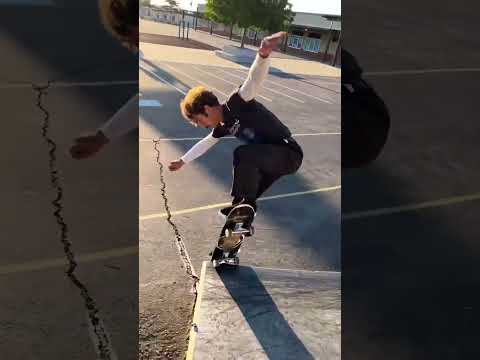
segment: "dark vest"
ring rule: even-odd
[[[280,144],[285,143],[285,139],[291,139],[291,132],[273,113],[260,103],[253,99],[247,102],[242,99],[238,92],[234,92],[230,97],[225,104],[222,105],[224,119],[223,124],[219,124],[213,131],[213,136],[217,138],[225,136],[234,136],[244,142],[251,144]]]

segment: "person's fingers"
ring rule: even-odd
[[[171,171],[175,171],[180,169],[182,165],[180,165],[182,164],[178,162],[174,162],[169,165],[169,170]]]
[[[96,138],[94,136],[88,135],[90,136],[84,136],[75,138],[74,141],[75,143],[79,144],[94,143],[96,142]]]
[[[279,43],[282,40],[286,33],[284,32],[278,32],[276,33],[271,35],[265,38],[266,41],[271,44],[275,43]]]
[[[100,149],[90,146],[85,146],[85,144],[81,144],[79,145],[75,145],[71,147],[70,152],[71,156],[76,159],[79,159],[88,157],[96,153]]]
[[[84,148],[80,147],[72,147],[70,151],[72,157],[77,158],[84,156],[84,154],[89,153]]]

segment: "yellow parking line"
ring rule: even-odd
[[[428,208],[432,208],[444,206],[461,203],[469,201],[480,200],[480,193],[476,193],[474,194],[468,195],[441,199],[433,201],[425,202],[414,204],[410,204],[399,206],[386,208],[382,208],[376,209],[357,212],[348,213],[342,216],[342,220],[349,220],[361,218],[378,216],[397,213],[418,210]]]
[[[342,187],[339,185],[337,186],[329,187],[300,192],[289,193],[259,198],[258,201],[263,201],[282,198],[298,196],[316,193],[334,191],[339,189]],[[220,203],[199,207],[175,211],[171,211],[171,215],[178,215],[192,213],[212,209],[225,207],[231,205],[231,203]],[[144,220],[149,220],[159,218],[164,218],[168,216],[167,212],[159,213],[141,216],[140,215],[139,220],[143,221]]]
[[[203,291],[206,274],[206,267],[208,264],[205,260],[202,264],[200,279],[197,285],[197,298],[194,311],[192,322],[192,326],[190,332],[189,342],[186,356],[186,360],[193,360],[194,358],[195,345],[196,341],[196,336],[198,329],[197,325],[200,321],[201,315],[201,306],[203,298]]]

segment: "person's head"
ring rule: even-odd
[[[139,33],[139,19],[138,21],[139,3],[137,0],[98,0],[100,15],[102,21],[106,29],[127,48],[133,51],[138,51]]]
[[[210,91],[201,86],[197,86],[190,90],[180,104],[181,112],[185,119],[186,119],[195,126],[197,126],[210,129],[216,127],[223,119],[223,112],[217,97]]]

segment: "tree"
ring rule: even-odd
[[[207,0],[205,15],[210,21],[212,21],[229,25],[232,33],[233,25],[237,22],[235,11],[235,0]]]
[[[255,24],[255,7],[259,2],[259,0],[207,0],[205,15],[209,20],[222,23],[230,26],[230,30],[232,31],[234,25],[236,24],[244,29],[241,46],[244,47],[244,40],[247,28]]]
[[[149,6],[151,5],[151,1],[149,0],[139,0],[140,4],[140,6]]]
[[[292,22],[295,15],[292,11],[292,4],[287,0],[261,0],[261,7],[262,19],[259,27],[269,32],[275,32],[287,30],[289,24]]]
[[[178,8],[179,7],[178,2],[179,1],[173,0],[166,0],[166,1],[170,7],[174,8]]]
[[[219,22],[230,25],[232,30],[233,25],[236,24],[243,29],[241,44],[242,49],[244,46],[247,29],[253,27],[273,32],[284,30],[289,22],[293,19],[293,14],[291,11],[291,4],[286,0],[207,0],[205,16],[212,21]]]

